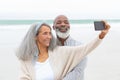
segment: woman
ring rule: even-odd
[[[92,41],[88,44],[80,46],[73,47],[61,46],[57,46],[55,42],[55,38],[52,35],[51,31],[51,27],[45,23],[39,24],[37,23],[32,25],[20,46],[17,53],[17,57],[18,57],[21,63],[21,73],[20,80],[62,80],[66,74],[74,68],[82,59],[85,56],[98,46],[99,44],[107,33],[110,27],[110,26],[105,23],[106,27],[106,29],[102,31],[96,39]]]

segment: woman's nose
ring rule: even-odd
[[[51,34],[48,34],[48,38],[51,39],[52,38]]]

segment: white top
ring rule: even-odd
[[[53,71],[51,67],[49,61],[49,57],[45,62],[39,63],[41,62],[36,62],[35,66],[36,80],[54,80],[54,76]]]

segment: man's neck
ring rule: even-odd
[[[57,37],[60,42],[61,42],[62,46],[64,46],[64,42],[68,39],[68,37],[64,39],[59,37]]]

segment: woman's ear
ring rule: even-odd
[[[37,40],[37,35],[35,38],[36,42]]]

